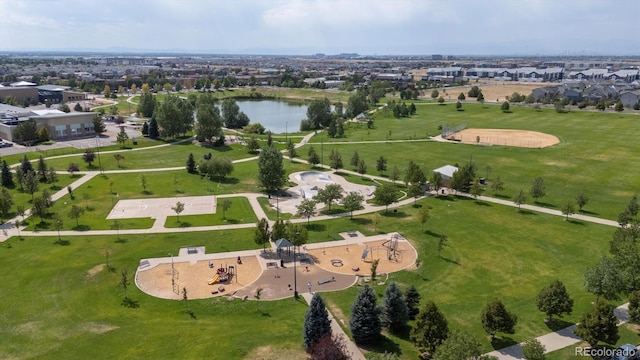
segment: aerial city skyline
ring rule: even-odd
[[[634,0],[606,1],[497,0],[489,4],[475,1],[399,0],[312,0],[274,1],[244,0],[231,2],[195,0],[122,1],[114,0],[99,8],[94,3],[77,0],[27,1],[7,0],[0,3],[0,32],[4,33],[0,51],[94,51],[117,52],[165,52],[286,55],[323,53],[334,54],[347,52],[371,55],[415,55],[440,53],[455,55],[637,55],[640,48],[640,23],[627,14],[640,14],[640,2]]]

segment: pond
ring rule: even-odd
[[[283,101],[261,100],[238,100],[237,103],[241,111],[247,115],[252,123],[260,123],[268,130],[274,133],[298,132],[300,128],[300,124],[301,120],[306,119],[307,106],[288,103]]]

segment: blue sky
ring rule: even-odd
[[[440,54],[515,55],[617,55],[640,54],[640,0],[375,0],[58,0],[0,0],[0,51],[15,50],[183,51],[209,53],[279,54],[299,54],[356,52],[361,54],[380,55]]]

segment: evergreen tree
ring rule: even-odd
[[[387,169],[387,161],[383,156],[379,156],[381,157],[377,160],[376,169],[380,174],[384,173]]]
[[[358,165],[360,161],[360,159],[357,149],[353,154],[350,160],[350,165],[357,169]]]
[[[2,160],[1,181],[2,186],[5,187],[13,187],[14,185],[13,176],[11,170],[6,161],[7,160]]]
[[[188,173],[196,173],[196,165],[193,153],[190,153],[187,160],[186,165],[186,169]]]
[[[149,138],[154,139],[156,139],[160,137],[159,132],[157,120],[156,121],[155,117],[151,117],[151,119],[149,125],[148,134]]]
[[[539,177],[536,177],[533,182],[530,192],[531,196],[536,200],[533,200],[537,203],[539,198],[543,197],[546,193],[545,191],[545,187],[543,178]]]
[[[269,241],[270,234],[268,229],[269,227],[267,219],[263,218],[256,224],[256,227],[254,233],[254,240],[256,244],[263,246],[263,252],[266,251],[266,245]]]
[[[483,329],[493,337],[495,337],[495,333],[499,331],[502,332],[512,334],[515,332],[514,328],[517,323],[517,319],[516,315],[508,311],[500,299],[495,299],[486,305],[482,312],[481,318]]]
[[[414,285],[411,285],[405,292],[405,300],[407,304],[408,310],[409,319],[414,320],[416,316],[419,312],[419,305],[421,296]]]
[[[363,344],[372,343],[378,339],[381,331],[381,325],[379,317],[379,311],[376,305],[376,295],[373,289],[366,284],[359,292],[355,301],[351,307],[350,329],[355,342],[359,344]]]
[[[57,181],[58,183],[59,178],[58,178],[56,170],[51,166],[49,168],[47,177],[48,183],[55,184]]]
[[[439,346],[447,339],[448,333],[448,322],[444,316],[437,307],[433,301],[428,301],[422,311],[420,311],[417,317],[415,325],[411,330],[410,335],[411,340],[418,350],[423,353],[433,354],[438,346]]]
[[[330,164],[329,162],[330,167],[336,170],[343,168],[343,164],[341,156],[337,150],[332,150],[330,156],[329,155]]]
[[[570,297],[563,283],[558,280],[554,280],[551,284],[541,290],[537,297],[536,304],[538,309],[543,312],[552,320],[553,315],[556,315],[560,317],[564,314],[570,314],[573,306],[573,301]]]
[[[43,156],[41,155],[40,155],[37,166],[37,173],[40,182],[47,182],[47,166]]]
[[[574,333],[594,347],[601,341],[613,345],[618,341],[619,337],[617,324],[618,320],[614,313],[614,306],[602,301],[598,301],[591,310],[583,315]]]
[[[309,351],[312,346],[323,336],[331,333],[331,324],[328,316],[328,312],[326,308],[323,300],[318,293],[315,293],[312,298],[309,307],[305,313],[303,329],[303,343],[306,350]]]
[[[146,120],[143,124],[141,131],[142,135],[146,137],[147,136],[149,136],[149,125],[147,121]]]
[[[537,339],[531,339],[522,344],[522,350],[525,360],[545,360],[545,354],[544,356],[546,350],[545,346],[540,343]]]
[[[11,193],[6,187],[2,187],[0,193],[0,217],[3,219],[8,216],[9,213],[11,208],[14,204],[14,201]]]
[[[449,360],[472,359],[486,359],[479,356],[484,352],[482,346],[476,337],[470,334],[457,330],[455,330],[449,334],[447,338],[436,350],[432,359],[435,360]]]
[[[387,287],[385,291],[385,295],[382,300],[380,318],[381,324],[392,332],[396,332],[404,327],[409,320],[408,307],[403,295],[397,283],[391,282]]]
[[[21,167],[24,174],[26,174],[29,172],[34,171],[32,164],[29,160],[25,154],[23,158],[21,161]]]
[[[313,166],[314,166],[320,163],[320,159],[318,155],[313,146],[311,146],[308,151],[308,162]]]

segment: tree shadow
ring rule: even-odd
[[[128,240],[124,238],[118,238],[115,242],[120,244],[124,244],[128,242]]]
[[[240,182],[238,178],[223,178],[225,179],[220,179],[219,182],[221,184],[230,185],[234,185],[239,183]]]
[[[70,245],[70,243],[68,240],[60,239],[59,239],[54,242],[55,245],[66,246]]]
[[[573,325],[575,324],[561,319],[557,318],[553,318],[552,320],[545,319],[545,324],[550,330],[555,332]]]
[[[224,223],[225,222],[229,224],[237,224],[240,222],[236,219],[224,219]]]
[[[187,313],[191,318],[191,319],[196,320],[197,320],[197,318],[195,314],[192,310],[188,310]]]
[[[501,337],[493,337],[491,340],[491,344],[494,350],[500,349],[517,344],[519,343],[511,337],[507,336],[503,336]]]
[[[371,344],[357,344],[357,346],[365,350],[370,351],[381,353],[387,352],[394,353],[398,355],[399,358],[402,353],[402,350],[398,344],[387,337],[381,334],[377,341]]]
[[[575,225],[585,226],[586,224],[583,222],[575,219],[571,219],[572,218],[564,220],[568,223]]]
[[[352,218],[351,221],[352,222],[359,225],[367,225],[372,223],[372,220],[368,218]]]
[[[180,221],[179,223],[178,221],[178,226],[181,227],[190,227],[193,225],[189,222],[185,221]]]
[[[582,209],[584,210],[579,210],[578,213],[587,215],[596,216],[600,214],[597,212],[586,210]]]
[[[121,303],[121,307],[122,306],[129,308],[139,308],[139,302],[136,300],[130,299],[132,298],[125,297]]]
[[[532,216],[536,216],[539,215],[535,212],[530,210],[523,209],[520,209],[519,208],[518,213],[522,215]]]
[[[534,203],[536,206],[540,206],[548,208],[557,208],[557,206],[553,204],[548,203],[539,201],[534,201]]]
[[[494,197],[501,199],[510,199],[510,197],[506,195],[500,194],[494,194]]]
[[[411,206],[414,208],[422,208],[423,205],[421,204],[417,204],[415,203]]]
[[[431,230],[426,230],[425,233],[426,234],[432,237],[436,238],[440,238],[441,234],[435,232]]]
[[[141,192],[141,194],[146,195],[151,195],[155,194],[153,192],[148,190],[145,190]]]
[[[91,227],[89,225],[85,225],[81,224],[72,228],[72,230],[77,231],[87,231],[91,230]]]
[[[492,205],[491,203],[479,200],[477,200],[473,203],[478,206],[491,207]]]
[[[441,201],[448,201],[452,202],[455,201],[454,197],[452,197],[448,195],[444,196],[440,195],[435,198]]]
[[[395,218],[405,218],[409,216],[407,213],[401,211],[397,211],[397,209],[394,209],[394,211],[383,212],[382,215],[386,217]]]
[[[453,264],[460,266],[460,263],[457,261],[453,259],[447,258],[440,255],[438,255],[441,259],[448,263]]]
[[[411,327],[407,325],[406,325],[402,327],[393,332],[390,332],[394,335],[406,341],[410,341],[410,333]]]
[[[317,223],[309,223],[311,224],[307,225],[307,230],[309,231],[322,232],[326,230],[326,225]]]

